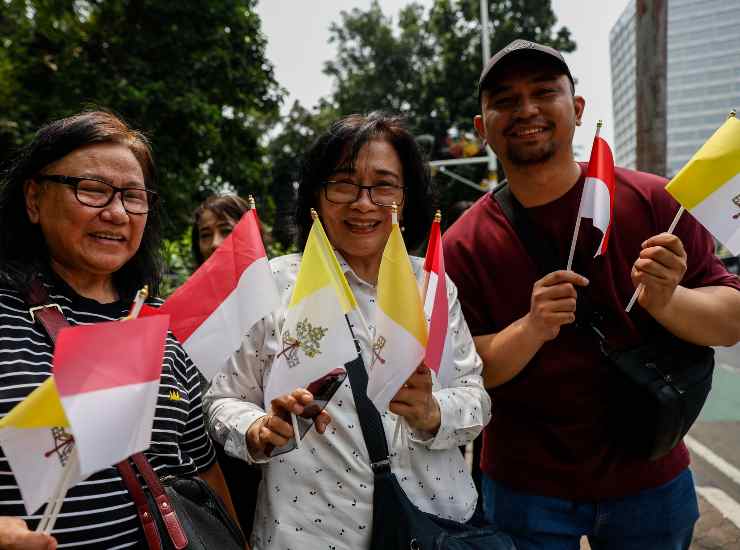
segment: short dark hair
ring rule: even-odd
[[[0,184],[0,280],[19,290],[24,290],[36,275],[51,273],[49,253],[40,226],[30,221],[25,204],[24,184],[41,172],[43,168],[82,147],[95,144],[114,143],[123,145],[129,149],[140,164],[147,189],[156,190],[156,173],[151,147],[145,136],[125,123],[120,117],[103,110],[90,110],[50,122],[38,130],[31,142],[21,149],[3,175]],[[122,299],[130,297],[140,288],[147,284],[153,296],[157,294],[161,277],[161,213],[156,202],[149,212],[141,243],[135,255],[113,275],[113,282]]]
[[[200,250],[199,243],[199,225],[200,219],[205,211],[211,211],[219,220],[230,219],[237,223],[241,218],[249,209],[248,203],[238,196],[231,194],[224,195],[214,195],[210,196],[203,201],[194,212],[191,233],[191,244],[193,257],[197,266],[200,266],[205,260]]]
[[[383,140],[393,146],[402,164],[404,184],[406,188],[403,212],[404,240],[409,250],[415,250],[423,243],[432,220],[432,200],[429,168],[414,137],[409,131],[402,117],[377,111],[367,115],[353,114],[335,121],[314,143],[305,154],[302,166],[295,217],[295,224],[298,229],[297,242],[299,249],[304,248],[312,223],[310,210],[318,205],[318,194],[323,184],[339,168],[352,168],[360,151],[364,145],[373,140]]]

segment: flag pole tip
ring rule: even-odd
[[[604,123],[602,119],[599,119],[597,122],[597,128],[599,128],[599,129],[603,127]]]
[[[438,210],[436,210],[434,217],[434,221],[438,223],[442,222],[441,221],[441,212],[438,208]]]
[[[144,285],[140,292],[141,292],[143,299],[146,299],[149,295],[149,289],[148,285]]]
[[[728,117],[729,118],[735,118],[736,116],[736,110],[734,109],[732,109],[729,114]]]
[[[311,216],[312,220],[314,220],[318,219],[318,215],[316,210],[313,208],[311,208],[310,211]]]
[[[397,214],[398,213],[398,209],[397,204],[398,203],[394,202],[392,204],[392,212],[393,214]]]
[[[248,205],[250,210],[254,210],[256,207],[256,203],[254,198],[253,195],[249,195],[248,198]]]

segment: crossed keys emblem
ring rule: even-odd
[[[305,355],[310,358],[315,357],[321,353],[320,341],[329,330],[320,326],[315,327],[311,325],[307,318],[305,318],[296,324],[296,335],[295,337],[290,334],[290,330],[286,330],[282,336],[282,340],[283,348],[276,358],[285,355],[286,361],[290,368],[297,367],[300,363],[300,358],[297,351],[302,350]]]
[[[376,363],[385,364],[386,360],[382,357],[380,353],[383,349],[386,344],[386,339],[382,335],[377,337],[373,343],[372,348],[372,352],[373,356],[371,365],[370,366],[372,369]]]
[[[61,466],[65,467],[74,447],[74,436],[63,428],[65,427],[51,427],[51,432],[54,447],[50,450],[44,453],[44,457],[47,458],[55,454],[60,462]]]
[[[740,208],[740,194],[733,197],[732,201],[736,206]],[[738,212],[732,216],[733,219],[737,219],[740,218],[740,212]]]

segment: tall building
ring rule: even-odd
[[[636,165],[636,42],[635,15],[635,0],[630,0],[624,11],[610,31],[610,52],[611,62],[614,145],[615,163],[620,166],[635,169]]]
[[[740,2],[721,0],[667,0],[667,150],[666,169],[668,177],[674,175],[706,140],[722,123],[731,109],[740,107]],[[635,0],[631,0],[610,33],[610,47],[612,70],[612,94],[615,137],[615,160],[619,165],[636,168],[636,123],[635,118],[636,106],[635,87],[636,79]]]

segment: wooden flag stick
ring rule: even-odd
[[[137,292],[130,314],[125,319],[136,319],[139,315],[147,297],[148,297],[148,286],[146,285]]]
[[[62,475],[52,496],[46,505],[44,513],[35,531],[49,534],[52,532],[71,481],[72,474],[76,468],[77,459],[78,459],[76,451],[73,448],[70,453],[67,462],[63,468]]]
[[[575,226],[568,259],[566,270],[571,270],[580,227],[581,221],[581,213],[582,207],[583,195],[582,193],[581,200],[581,204],[579,205],[579,209]],[[597,127],[595,135],[595,138],[599,136],[603,124],[603,120],[597,120]]]
[[[645,285],[640,284],[635,290],[628,304],[625,309],[625,312],[629,313],[634,305],[638,297],[644,286]],[[679,220],[685,209],[682,205],[677,212],[674,218],[667,231],[667,233],[672,234]]]

